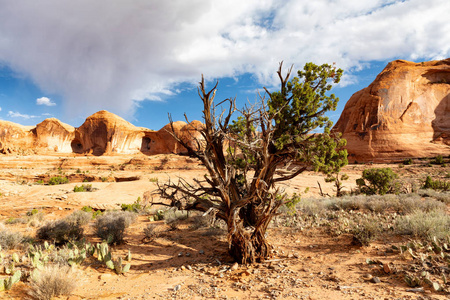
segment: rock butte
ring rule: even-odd
[[[23,154],[68,153],[100,155],[144,153],[148,155],[173,153],[178,154],[186,152],[185,148],[180,145],[171,135],[172,127],[168,124],[158,131],[137,127],[114,114],[106,111],[100,111],[88,117],[84,123],[78,128],[65,124],[54,118],[47,119],[33,127],[21,125],[6,121],[0,121],[0,153],[7,154]],[[195,137],[201,136],[195,129],[202,127],[202,122],[194,121],[188,124],[181,121],[173,123],[173,131],[187,143],[192,143]]]
[[[347,139],[347,147],[350,163],[371,161],[378,162],[385,162],[412,157],[432,157],[438,155],[450,156],[450,58],[444,60],[419,63],[397,60],[389,63],[385,68],[369,86],[356,93],[350,98],[333,130],[343,133],[343,138]]]

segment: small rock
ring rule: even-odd
[[[377,277],[373,277],[370,281],[373,283],[379,283],[382,281]]]
[[[233,264],[230,268],[231,271],[234,271],[238,269],[239,265],[237,262]]]
[[[188,264],[186,268],[189,270],[192,270],[192,267],[189,265]]]
[[[186,270],[186,268],[183,264],[180,268],[182,271]]]
[[[178,253],[178,257],[179,257],[183,256],[183,252],[179,252],[181,253]]]
[[[184,256],[189,257],[192,255],[189,253],[190,252],[186,253],[186,255]]]
[[[391,273],[391,269],[389,265],[387,264],[383,264],[383,268],[384,272],[388,274]]]
[[[204,250],[199,250],[199,254],[203,255],[205,253]]]
[[[179,284],[177,285],[173,288],[174,293],[175,292],[177,291],[180,290],[181,286],[180,284]]]
[[[368,281],[372,280],[373,278],[374,277],[370,274],[365,274],[362,276],[363,280]]]

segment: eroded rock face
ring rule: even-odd
[[[75,128],[67,124],[63,123],[57,119],[53,118],[49,118],[40,123],[36,125],[36,127],[34,131],[37,145],[38,148],[43,148],[49,151],[52,151],[60,153],[71,153],[72,149],[71,144],[75,136]]]
[[[78,128],[65,124],[54,118],[47,119],[32,128],[5,121],[0,121],[0,154],[21,154],[25,155],[35,153],[68,153],[100,155],[121,154],[133,154],[141,152],[148,155],[161,154],[172,154],[187,153],[186,149],[178,143],[171,133],[172,131],[185,142],[195,146],[194,138],[202,137],[197,130],[204,126],[200,121],[194,121],[189,124],[181,121],[174,122],[173,127],[169,124],[157,131],[137,127],[114,114],[102,110],[92,115]]]
[[[402,158],[413,157],[432,157],[438,155],[450,155],[450,59],[445,60],[417,63],[400,60],[389,63],[386,67],[368,87],[354,94],[347,103],[340,118],[332,130],[343,132],[343,136],[347,141],[347,149],[349,153],[349,161],[390,161]]]
[[[0,154],[30,154],[33,152],[34,142],[34,134],[30,131],[34,128],[31,127],[23,126],[12,122],[0,120]]]
[[[75,130],[75,137],[71,144],[73,153],[90,153],[94,155],[99,155],[117,153],[129,154],[138,153],[140,150],[144,133],[142,130],[114,114],[104,111],[100,111],[87,118],[85,122],[80,127]]]

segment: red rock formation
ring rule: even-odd
[[[37,152],[42,153],[56,152],[61,153],[70,153],[99,155],[144,153],[148,155],[158,154],[185,153],[186,149],[179,144],[172,135],[172,126],[168,124],[158,131],[154,131],[144,128],[137,127],[114,114],[103,110],[92,115],[78,128],[65,124],[54,118],[46,119],[35,127],[27,127],[7,121],[0,121],[0,153],[7,154],[29,154]],[[195,145],[194,138],[201,137],[198,131],[203,125],[200,121],[194,121],[189,124],[179,121],[173,124],[175,134],[186,142]]]
[[[33,151],[34,137],[31,131],[32,127],[27,126],[23,126],[12,122],[4,121],[0,121],[0,154],[31,154]]]
[[[340,118],[332,130],[342,132],[347,142],[347,149],[349,153],[349,161],[387,161],[409,157],[432,157],[438,155],[450,155],[450,58],[446,60],[416,63],[400,60],[389,63],[386,67],[368,87],[354,94],[347,103]]]
[[[38,148],[42,148],[51,151],[62,153],[72,153],[71,143],[75,136],[75,128],[67,124],[63,123],[57,119],[53,118],[49,118],[38,124],[34,130],[36,138],[36,144]]]

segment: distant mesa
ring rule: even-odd
[[[343,138],[347,139],[347,147],[350,163],[370,161],[379,162],[411,157],[432,157],[438,155],[450,156],[450,58],[444,60],[419,63],[397,60],[388,64],[385,68],[369,86],[355,93],[346,104],[340,117],[333,130],[343,133]]]
[[[33,127],[28,127],[6,121],[0,121],[0,154],[16,154],[27,155],[31,154],[60,153],[90,154],[98,156],[102,155],[143,153],[148,155],[173,153],[178,154],[187,152],[185,148],[179,144],[171,134],[172,128],[169,123],[158,131],[137,127],[116,115],[103,110],[89,116],[80,127],[75,128],[54,118],[47,119]],[[193,143],[194,137],[200,137],[200,133],[195,130],[204,125],[198,121],[194,121],[189,124],[179,121],[173,124],[174,132],[187,143]]]

